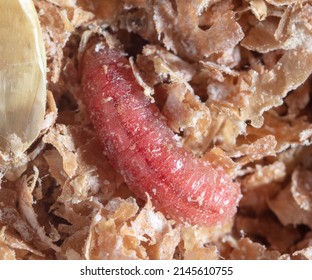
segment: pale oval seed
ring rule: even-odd
[[[0,23],[0,150],[6,150],[10,145],[9,140],[13,134],[17,136],[21,139],[23,145],[22,151],[25,151],[33,142],[37,137],[42,127],[45,112],[46,102],[46,59],[44,45],[38,16],[32,0],[0,0],[0,8],[1,12]]]

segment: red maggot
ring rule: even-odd
[[[236,213],[239,200],[241,196],[239,184],[232,181],[222,168],[213,168],[211,164],[196,157],[177,144],[175,135],[167,125],[165,119],[156,105],[145,96],[143,88],[137,83],[127,58],[117,49],[109,48],[103,40],[98,39],[88,45],[81,59],[82,89],[91,120],[102,144],[104,152],[112,165],[123,177],[131,191],[138,197],[146,200],[148,195],[156,209],[161,211],[169,218],[186,223],[210,226],[229,221]]]

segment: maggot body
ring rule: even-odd
[[[84,54],[81,61],[82,85],[86,104],[90,113],[90,117],[101,142],[105,153],[111,163],[123,176],[130,189],[140,198],[146,199],[148,194],[156,208],[164,213],[170,218],[186,223],[210,226],[225,222],[232,218],[236,211],[240,195],[240,189],[238,184],[233,182],[225,173],[223,169],[214,169],[210,163],[195,158],[176,142],[174,133],[169,129],[159,110],[144,94],[144,90],[137,84],[128,60],[118,50],[109,48],[99,40],[89,45]]]

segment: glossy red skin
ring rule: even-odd
[[[222,169],[215,169],[208,163],[194,157],[182,147],[178,147],[174,138],[174,134],[168,127],[164,118],[157,107],[145,96],[142,87],[137,84],[128,60],[117,49],[110,49],[101,42],[95,42],[86,49],[81,62],[82,84],[85,100],[94,127],[103,146],[104,152],[115,169],[121,173],[125,181],[134,194],[146,201],[148,193],[157,210],[161,210],[166,216],[185,223],[209,226],[229,221],[235,215],[240,195],[240,189],[238,184],[233,182]]]

